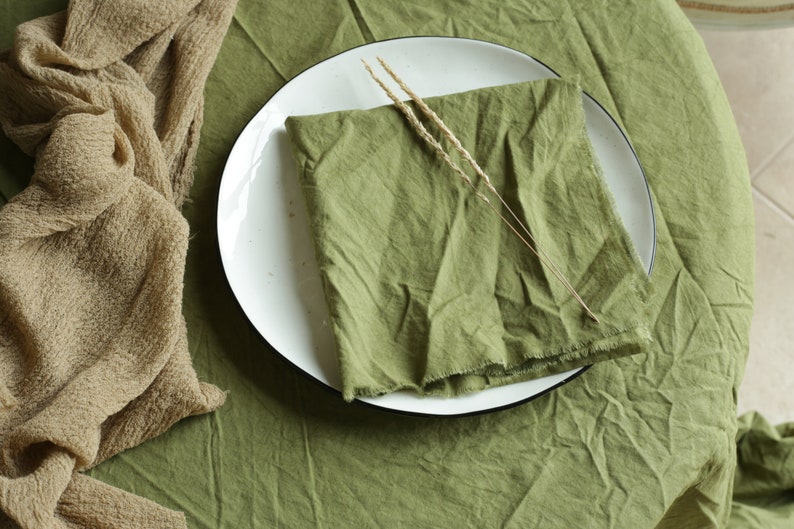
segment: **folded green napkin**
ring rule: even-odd
[[[586,135],[579,87],[566,81],[551,79],[471,91],[427,100],[478,161],[510,205],[602,322],[594,323],[565,288],[499,219],[422,141],[394,106],[288,118],[287,129],[306,201],[335,338],[345,400],[410,388],[424,395],[450,396],[541,376],[639,352],[651,340],[644,305],[647,278],[612,203]]]

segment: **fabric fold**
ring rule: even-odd
[[[647,277],[617,213],[586,134],[579,86],[563,80],[549,79],[432,98],[427,100],[482,165],[511,208],[603,322],[595,325],[565,287],[467,186],[426,147],[393,107],[288,118],[287,128],[305,196],[330,311],[346,400],[409,388],[424,395],[451,396],[538,377],[642,351],[650,340],[645,304]]]
[[[784,529],[791,526],[794,515],[794,502],[791,497],[794,486],[794,421],[772,426],[766,418],[757,412],[749,412],[739,418],[736,439],[737,466],[734,477],[733,500],[730,516],[729,527],[744,528]]]
[[[79,472],[163,432],[183,417],[213,411],[225,401],[225,394],[215,386],[199,381],[191,363],[182,308],[182,290],[189,229],[179,209],[190,187],[203,107],[203,86],[236,6],[233,0],[210,0],[156,4],[131,0],[117,3],[75,0],[66,12],[22,24],[17,31],[14,49],[0,56],[0,122],[6,135],[37,160],[30,185],[0,209],[0,512],[0,525],[11,523],[23,528],[185,527],[184,516],[81,476]]]

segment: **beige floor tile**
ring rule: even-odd
[[[794,140],[792,140],[754,179],[754,186],[794,218]],[[794,267],[794,261],[791,266]]]
[[[733,110],[746,151],[751,174],[755,176],[794,135],[794,70],[791,66],[791,61],[794,56],[794,28],[758,31],[700,31],[720,77]]]
[[[794,283],[790,274],[794,267],[794,223],[761,193],[755,192],[754,201],[756,212],[756,274],[755,307],[750,339],[750,353],[745,377],[739,392],[739,413],[750,410],[758,410],[773,423],[794,421],[794,326]]]

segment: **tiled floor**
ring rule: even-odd
[[[733,110],[746,151],[752,180],[756,219],[756,273],[755,312],[751,333],[750,355],[745,378],[739,393],[739,414],[752,409],[760,411],[772,422],[794,421],[794,300],[794,61],[794,28],[758,31],[700,31],[722,81]]]

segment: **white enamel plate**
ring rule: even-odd
[[[220,185],[217,220],[220,254],[229,285],[250,322],[268,343],[299,370],[334,390],[341,388],[333,337],[328,324],[328,314],[305,208],[284,125],[287,116],[376,107],[391,103],[369,78],[360,61],[382,55],[419,95],[426,97],[557,76],[551,69],[526,54],[495,44],[475,40],[440,37],[414,37],[378,42],[346,51],[309,68],[288,82],[268,101],[241,133],[229,156]],[[642,260],[650,274],[655,250],[655,221],[649,190],[641,167],[629,142],[609,114],[589,96],[583,95],[587,129],[620,214]],[[450,399],[422,397],[407,391],[361,400],[369,404],[399,412],[439,416],[462,415],[496,410],[530,400],[576,377],[584,368],[529,381],[508,385]]]

